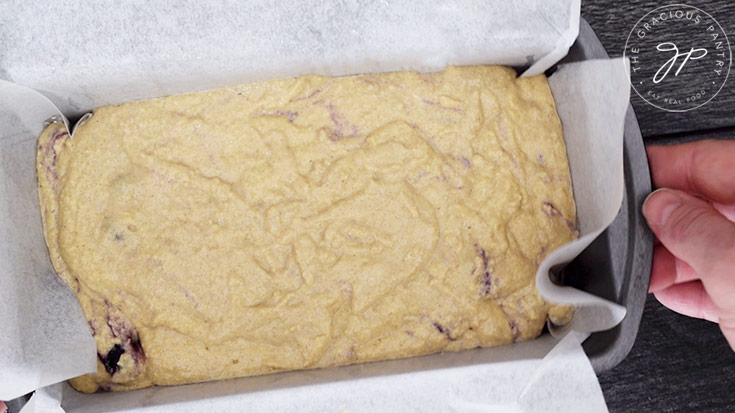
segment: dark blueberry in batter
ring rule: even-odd
[[[119,369],[118,363],[121,356],[125,351],[123,347],[119,344],[115,344],[108,352],[104,357],[98,353],[98,357],[104,366],[106,371],[111,375],[114,375]]]

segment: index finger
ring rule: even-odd
[[[681,190],[694,195],[702,196],[712,201],[725,204],[735,204],[735,141],[704,140],[696,142],[670,146],[656,145],[647,147],[648,158],[654,185],[658,188],[669,188]]]

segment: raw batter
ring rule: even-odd
[[[123,390],[345,364],[494,345],[537,337],[549,314],[557,323],[569,320],[570,309],[544,303],[533,286],[536,267],[549,251],[575,237],[575,212],[561,127],[545,77],[518,79],[512,69],[491,66],[453,67],[435,75],[407,72],[334,78],[312,76],[256,83],[100,108],[76,130],[73,140],[59,124],[50,125],[38,141],[38,173],[46,239],[55,268],[77,294],[98,344],[99,372],[70,381],[80,391]]]

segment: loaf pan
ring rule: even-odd
[[[649,285],[653,250],[653,235],[648,227],[642,214],[642,203],[651,190],[651,179],[644,145],[633,107],[629,106],[626,115],[624,129],[624,169],[625,189],[621,209],[612,224],[580,255],[557,274],[559,282],[591,293],[623,305],[627,310],[624,320],[613,329],[592,334],[583,344],[583,348],[590,359],[595,372],[599,374],[613,368],[625,358],[633,346],[640,324]],[[568,54],[559,64],[594,59],[605,59],[609,57],[593,30],[585,20],[581,18],[579,35]],[[546,74],[555,71],[553,66]]]
[[[595,371],[599,374],[614,367],[622,361],[631,349],[638,331],[649,284],[653,245],[653,236],[645,223],[641,210],[642,202],[651,190],[651,183],[647,160],[641,135],[633,108],[629,106],[626,116],[624,134],[624,161],[625,189],[622,206],[612,225],[599,236],[582,254],[556,274],[562,284],[573,286],[618,303],[626,307],[627,313],[622,323],[610,330],[593,334],[583,343],[583,347],[590,359]],[[581,18],[579,36],[567,55],[559,64],[592,59],[609,58],[592,28]],[[18,412],[32,394],[8,402],[8,412]],[[556,68],[552,67],[546,74],[551,74]]]

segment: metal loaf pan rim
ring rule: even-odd
[[[639,329],[648,290],[653,252],[653,236],[644,219],[641,208],[643,202],[652,189],[649,166],[641,133],[633,108],[630,104],[625,117],[624,134],[624,162],[625,188],[622,206],[613,223],[576,259],[565,268],[561,276],[562,282],[607,298],[626,307],[627,311],[625,319],[612,330],[594,333],[582,344],[596,373],[600,374],[618,365],[629,353],[635,341]],[[585,60],[610,58],[589,24],[581,17],[579,35],[566,56],[558,64]],[[554,66],[546,74],[554,71]]]

